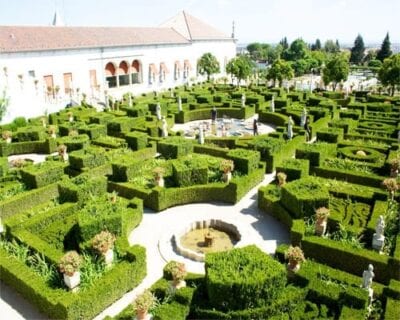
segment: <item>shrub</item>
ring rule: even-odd
[[[237,170],[244,174],[248,174],[254,170],[258,168],[258,166],[260,159],[260,153],[256,151],[249,150],[243,149],[237,149],[239,148],[231,150],[227,153],[228,158],[229,158],[234,161],[235,166],[236,170]]]
[[[125,139],[127,142],[129,147],[133,150],[138,150],[146,148],[148,143],[148,135],[144,133],[136,131],[133,131],[125,135]]]
[[[286,272],[284,267],[255,246],[250,246],[239,249],[234,249],[230,251],[218,253],[211,253],[206,255],[205,267],[206,271],[206,283],[207,291],[210,302],[210,306],[222,311],[235,310],[240,310],[265,306],[269,300],[278,297],[280,292],[284,288],[286,281]]]
[[[192,152],[193,152],[193,143],[190,141],[186,139],[178,137],[175,137],[160,141],[157,144],[157,152],[161,153],[164,158],[171,159],[176,159],[183,156],[187,155]]]
[[[51,184],[60,180],[64,173],[65,164],[60,162],[52,161],[47,161],[42,163],[41,163],[21,169],[20,171],[22,180],[29,189],[38,188]]]
[[[207,184],[208,180],[208,167],[207,163],[203,160],[190,157],[180,159],[176,160],[172,163],[173,173],[173,178],[176,185],[182,187],[198,184]]]

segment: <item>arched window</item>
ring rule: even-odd
[[[170,72],[169,71],[166,66],[164,62],[160,63],[160,82],[164,82],[166,79],[166,74]]]
[[[184,60],[184,64],[183,75],[185,79],[189,78],[190,72],[190,70],[192,70],[191,64],[190,64],[189,60]]]
[[[106,81],[108,82],[108,86],[109,88],[113,88],[117,86],[116,68],[114,64],[112,62],[108,62],[105,67],[105,71]]]
[[[127,62],[125,61],[121,61],[123,62],[120,62],[118,70],[119,84],[120,86],[124,86],[129,85],[129,67]]]
[[[154,84],[156,81],[156,75],[158,74],[157,69],[155,65],[156,64],[151,63],[150,65],[149,63],[149,84]]]
[[[181,71],[182,67],[180,61],[175,61],[174,72],[174,78],[175,80],[179,80],[181,76]]]
[[[131,68],[131,74],[132,84],[141,83],[141,65],[139,61],[138,60],[134,60],[132,63]]]

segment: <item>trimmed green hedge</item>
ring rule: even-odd
[[[177,160],[173,161],[172,165],[173,173],[173,179],[176,185],[180,187],[185,187],[198,184],[200,185],[204,185],[208,183],[208,167],[207,162],[201,159],[195,159],[191,158],[193,159]]]
[[[276,172],[284,172],[287,176],[287,182],[302,178],[307,177],[309,173],[309,167],[310,165],[309,160],[305,159],[288,159],[283,161],[281,165],[276,167]]]
[[[237,148],[237,149],[230,150],[227,154],[228,158],[234,161],[235,169],[236,170],[240,171],[241,173],[246,174],[250,173],[256,169],[257,169],[260,161],[260,153],[256,151],[247,150],[245,149],[241,149]]]
[[[171,159],[176,159],[182,156],[188,155],[189,153],[193,152],[193,142],[189,140],[183,138],[177,137],[167,138],[169,139],[160,140],[157,144],[157,152],[161,153],[164,158]]]
[[[83,168],[87,168],[91,169],[105,164],[107,160],[106,157],[106,151],[102,148],[90,146],[84,149],[74,151],[69,154],[69,163],[71,168],[78,170],[82,170]]]
[[[298,218],[313,216],[317,208],[324,207],[329,207],[329,194],[328,189],[317,180],[311,177],[293,181],[285,184],[282,188],[281,204],[291,213],[293,217]]]
[[[21,211],[30,209],[42,203],[56,198],[59,196],[58,185],[54,183],[41,188],[36,189],[21,193],[12,197],[12,198],[2,201],[0,201],[0,216],[3,218],[11,216]]]
[[[240,249],[235,249],[225,252],[206,254],[205,264],[206,276],[206,285],[210,306],[222,311],[239,310],[266,306],[269,300],[278,297],[286,282],[286,271],[284,267],[273,259],[268,255],[255,246],[248,246]]]
[[[42,312],[55,319],[69,319],[73,320],[93,318],[111,304],[138,285],[146,275],[145,249],[139,246],[135,246],[129,249],[129,260],[123,260],[117,264],[99,279],[95,280],[89,288],[75,293],[65,291],[61,289],[52,289],[31,269],[23,263],[8,255],[4,250],[0,248],[0,279],[6,284],[11,285]]]
[[[136,131],[133,131],[125,135],[125,140],[126,140],[129,147],[133,150],[138,150],[146,148],[148,144],[148,135],[144,133]]]

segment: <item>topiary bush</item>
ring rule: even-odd
[[[249,308],[255,308],[267,305],[269,300],[274,299],[278,296],[285,286],[286,282],[286,272],[285,267],[255,246],[253,245],[238,249],[235,249],[225,252],[206,254],[205,266],[206,274],[206,285],[210,306],[222,311],[237,310],[243,310]]]

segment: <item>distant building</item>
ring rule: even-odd
[[[0,26],[0,92],[6,89],[10,102],[7,115],[3,122],[9,121],[18,116],[30,117],[57,110],[72,100],[81,100],[83,93],[91,103],[105,102],[105,94],[119,98],[126,92],[139,93],[169,88],[186,83],[197,76],[197,61],[204,52],[210,52],[217,57],[224,74],[226,63],[236,55],[236,45],[235,40],[198,19],[183,11],[159,26],[154,28],[122,27],[65,27],[59,15],[55,14],[52,26]]]

